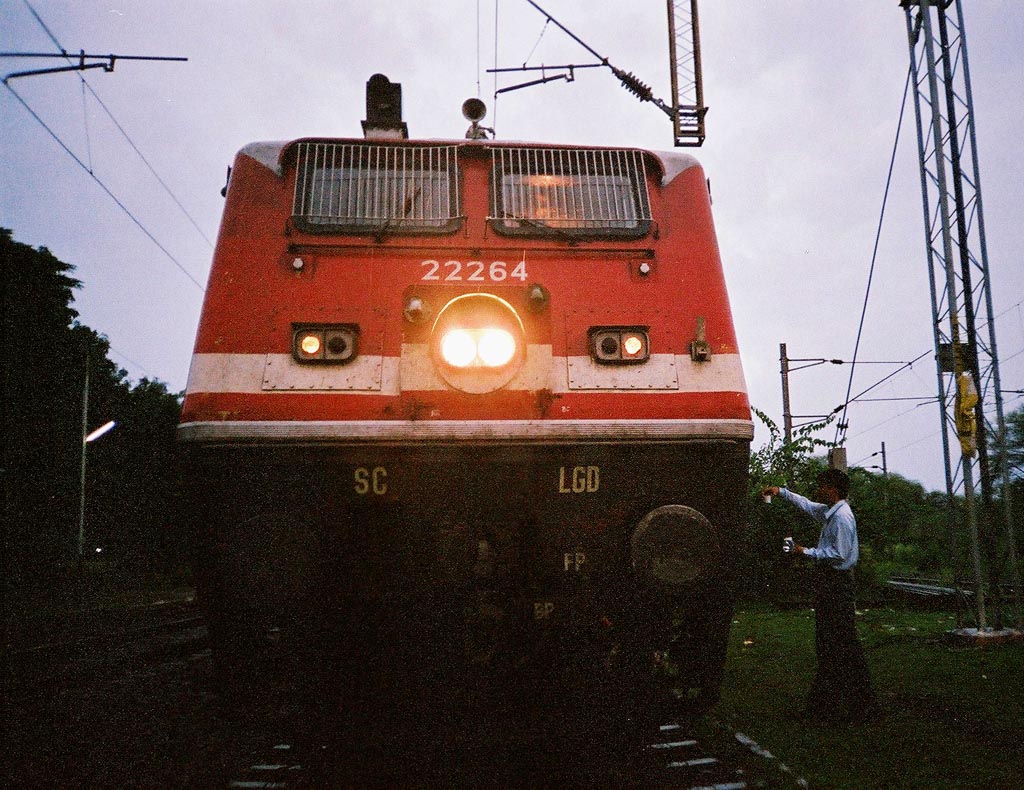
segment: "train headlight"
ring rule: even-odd
[[[477,343],[477,355],[485,366],[495,368],[508,364],[516,354],[516,340],[509,331],[499,328],[488,328],[481,331]]]
[[[438,373],[450,385],[465,392],[476,393],[490,392],[503,386],[514,377],[525,361],[526,345],[524,328],[520,318],[513,307],[503,299],[489,294],[473,293],[457,297],[446,304],[439,312],[434,322],[431,335],[431,345]]]
[[[440,346],[442,359],[450,365],[457,368],[466,368],[474,362],[478,354],[477,342],[470,331],[463,329],[455,329],[448,332],[442,337]]]
[[[625,364],[640,363],[649,359],[650,355],[648,331],[646,327],[592,327],[589,332],[591,353],[594,360],[604,364]]]
[[[512,361],[516,354],[517,345],[514,336],[507,330],[500,328],[466,329],[458,328],[445,332],[440,342],[440,351],[443,361],[455,368],[467,368],[474,365],[498,369]]]
[[[357,356],[359,328],[355,325],[347,324],[325,324],[311,325],[293,325],[292,355],[297,361],[305,363],[342,364],[349,362]]]

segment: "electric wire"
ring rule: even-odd
[[[87,118],[85,110],[85,89],[90,93],[160,185],[208,245],[210,249],[214,247],[213,243],[204,231],[148,160],[100,97],[82,74],[77,74],[83,86],[83,114],[85,118],[87,145],[89,145],[89,134]],[[25,5],[53,43],[65,54],[66,50],[27,0],[25,0]],[[92,173],[91,146],[89,152],[89,172]],[[70,56],[64,54],[69,63],[73,62]]]
[[[99,177],[89,170],[88,166],[77,156],[9,84],[4,83],[4,87],[10,92],[25,109],[47,132],[80,167],[87,172],[90,176],[116,204],[136,225],[164,254],[200,291],[205,293],[205,289],[188,271],[156,238]]]
[[[908,415],[920,408],[926,406],[933,405],[939,400],[938,396],[930,396],[932,397],[918,399],[914,398],[908,400],[920,400],[914,407],[898,413],[882,421],[868,427],[853,434],[850,438],[855,438],[869,433],[885,425]],[[1004,390],[1003,393],[1020,393],[1009,399],[1011,401],[1024,398],[1024,391],[1016,390]],[[1024,354],[1024,347],[1010,356],[1004,359],[1011,359]],[[858,401],[856,397],[852,402],[870,402],[875,399],[862,399]],[[939,432],[935,432],[924,438],[930,438],[939,435]],[[879,399],[897,401],[901,398],[891,398],[889,399]],[[930,352],[926,352],[917,358],[918,360]],[[906,446],[895,449],[905,449]],[[877,384],[868,389],[873,389]],[[915,443],[922,440],[916,440]]]
[[[111,346],[109,351],[124,360],[134,367],[140,370],[152,381],[157,381],[156,377],[144,367]]]
[[[86,144],[86,148],[90,173],[93,165],[92,159],[91,138],[89,130],[88,117],[87,97],[85,89],[86,85],[84,78],[81,82],[83,124],[85,132]]]
[[[164,190],[205,241],[212,250],[215,246],[211,240],[151,164],[127,133],[92,87],[85,79],[80,77],[92,95],[104,110],[110,119]]]
[[[912,368],[913,364],[919,361],[930,353],[930,350],[924,352],[914,359],[906,363],[896,370],[891,372],[878,381],[868,387],[852,398],[849,397],[849,389],[847,392],[847,399],[842,405],[844,418],[846,414],[846,408],[850,403],[857,402],[861,397],[895,376],[900,373],[908,369]]]
[[[542,39],[551,20],[547,18],[541,32],[529,54],[524,60],[522,65],[525,67],[534,54]]]
[[[860,398],[855,401],[858,403],[894,402],[908,401],[912,401],[925,403],[937,401],[937,396],[916,396],[876,398]]]
[[[843,411],[837,423],[834,441],[834,446],[839,446],[841,437],[845,439],[847,408],[850,398],[857,361],[876,262],[885,213],[897,152],[912,74],[908,67],[895,138],[892,151],[873,250],[866,289],[857,333]]]

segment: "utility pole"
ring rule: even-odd
[[[790,404],[789,383],[789,360],[787,354],[787,345],[784,343],[780,343],[780,368],[782,387],[783,413],[785,440],[788,445],[792,440],[792,436],[793,424]]]
[[[1010,481],[988,261],[970,79],[961,0],[903,0],[914,90],[923,209],[937,367],[937,381],[954,560],[957,554],[955,493],[962,488],[971,562],[977,589],[975,596],[979,629],[987,628],[985,577],[982,560],[983,540],[992,594],[997,594],[999,561],[994,531],[996,487],[1001,486],[1006,537],[1006,563],[1013,581],[1017,627],[1022,628],[1020,582],[1010,501]],[[975,492],[975,472],[981,485],[980,504]]]
[[[87,445],[86,441],[88,422],[89,376],[90,361],[89,354],[87,349],[85,356],[84,384],[82,398],[82,407],[80,468],[79,511],[77,546],[77,561],[78,571],[81,576],[83,568],[84,556],[85,528],[86,480]]]
[[[888,524],[889,520],[889,483],[885,442],[881,442],[881,449],[883,480],[883,504],[886,523]]]

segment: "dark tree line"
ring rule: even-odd
[[[117,421],[116,429],[88,445],[85,522],[85,556],[89,562],[103,561],[129,575],[177,570],[185,560],[176,526],[178,479],[173,457],[175,428],[180,410],[180,396],[169,392],[162,382],[144,379],[132,386],[125,372],[109,359],[110,345],[104,336],[78,322],[72,303],[80,282],[73,277],[74,266],[56,259],[45,247],[36,249],[13,240],[11,230],[0,229],[0,312],[2,316],[2,364],[0,368],[0,413],[2,428],[3,549],[5,582],[10,586],[52,584],[77,568],[85,370],[89,370],[87,430],[91,431],[109,420]]]

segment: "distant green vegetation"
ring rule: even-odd
[[[85,522],[86,556],[90,564],[103,563],[106,579],[120,578],[128,585],[153,575],[179,574],[187,562],[179,524],[177,498],[181,488],[174,462],[174,439],[181,398],[159,381],[144,379],[132,385],[125,372],[109,359],[110,345],[103,335],[80,323],[72,306],[80,282],[71,276],[75,267],[56,258],[44,247],[36,249],[13,240],[11,231],[0,227],[0,314],[2,318],[0,380],[0,432],[2,451],[0,479],[3,489],[3,592],[36,588],[58,595],[76,575],[78,563],[79,501],[83,430],[82,405],[86,368],[89,372],[87,431],[115,419],[117,428],[88,446]]]
[[[928,492],[919,484],[892,473],[887,475],[854,466],[849,471],[851,482],[850,501],[857,519],[861,551],[857,572],[860,600],[878,600],[884,596],[884,583],[894,575],[924,576],[948,583],[955,579],[974,581],[969,566],[962,498],[956,497],[951,507],[944,492]],[[820,453],[828,444],[813,438],[827,423],[805,427],[796,433],[792,442],[785,443],[778,427],[765,415],[754,408],[755,417],[769,430],[769,440],[752,453],[746,546],[741,559],[742,597],[751,600],[787,603],[811,600],[810,564],[793,560],[780,552],[781,538],[789,534],[805,545],[816,545],[820,528],[793,508],[778,504],[765,505],[758,494],[764,485],[786,485],[805,496],[813,493],[815,477],[826,465]],[[982,541],[983,564],[988,570],[989,586],[1010,581],[1004,513],[997,490],[994,506],[983,522],[988,525]],[[1014,477],[1011,487],[1017,548],[1020,553],[1024,519],[1024,409],[1008,415],[1008,445]],[[957,524],[955,548],[951,534],[951,523]]]
[[[780,611],[759,608],[738,612],[733,624],[722,700],[716,713],[733,728],[749,736],[808,781],[812,788],[1024,788],[1024,643],[995,645],[982,648],[952,644],[943,634],[955,625],[952,613],[911,613],[885,609],[870,609],[858,617],[859,630],[885,716],[878,722],[860,726],[811,724],[797,718],[814,672],[814,619],[811,610]]]

